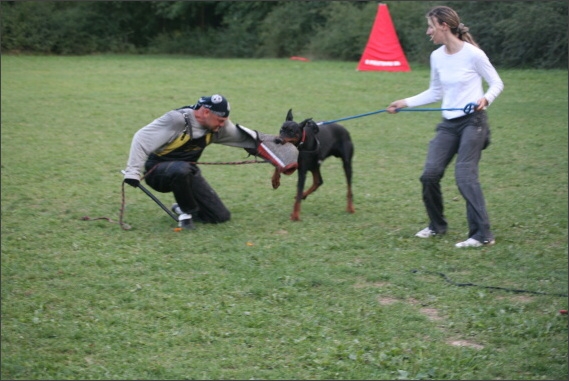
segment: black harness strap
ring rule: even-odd
[[[180,111],[182,110],[176,110],[183,114],[185,122],[185,126],[184,131],[182,136],[182,140],[184,138],[187,133],[190,137],[190,141],[191,140],[193,139],[192,130],[190,125],[189,116],[187,113]]]

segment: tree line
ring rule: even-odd
[[[358,61],[367,42],[377,11],[378,1],[77,1],[4,1],[0,3],[1,19],[1,49],[3,53],[20,53],[70,55],[82,55],[100,53],[164,54],[181,54],[204,57],[243,58],[277,58],[293,56],[303,56],[314,59]],[[566,1],[450,1],[444,2],[422,1],[384,1],[387,5],[404,51],[409,61],[427,64],[433,46],[426,36],[426,12],[435,5],[449,5],[457,11],[475,39],[496,66],[527,68],[567,68],[568,62],[567,22],[568,6]]]

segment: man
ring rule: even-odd
[[[147,185],[159,192],[173,192],[176,202],[171,209],[179,215],[179,227],[186,229],[195,229],[194,219],[207,223],[221,223],[230,220],[230,213],[216,193],[202,176],[199,168],[196,164],[206,146],[215,143],[244,148],[248,153],[259,154],[275,165],[274,161],[262,150],[257,150],[261,142],[257,132],[232,123],[229,119],[230,105],[223,95],[202,96],[195,105],[185,106],[168,112],[136,132],[132,141],[126,169],[124,173],[124,182],[134,187],[138,186],[143,175]]]

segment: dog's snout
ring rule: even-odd
[[[283,144],[285,143],[284,140],[283,140],[279,137],[278,137],[274,139],[274,143],[279,144]]]

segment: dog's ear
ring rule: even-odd
[[[289,121],[293,121],[293,118],[292,109],[289,109],[288,114],[287,112],[286,119],[284,120]]]
[[[298,125],[302,128],[300,129],[308,128],[314,133],[312,134],[317,134],[319,131],[319,127],[313,120],[313,118],[307,118]]]
[[[312,120],[312,118],[308,118],[299,123],[299,127],[302,129],[304,129],[307,124]]]
[[[309,121],[309,126],[312,130],[314,134],[317,134],[319,132],[319,128],[318,124],[313,121],[312,118]]]

